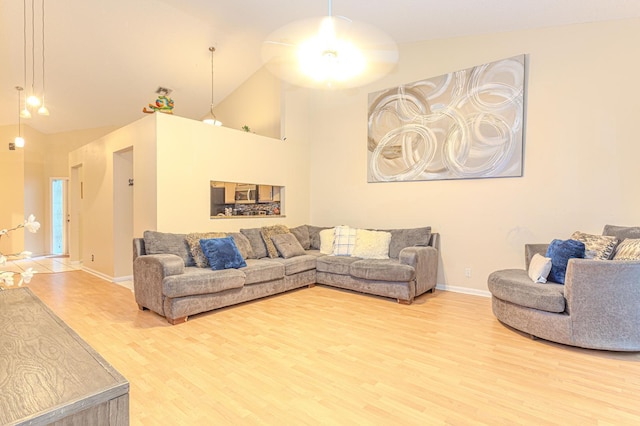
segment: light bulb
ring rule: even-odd
[[[38,110],[38,114],[44,116],[50,116],[48,108],[43,104]]]
[[[38,97],[34,95],[30,95],[27,99],[27,104],[32,107],[36,107],[40,106],[41,102],[39,98]]]
[[[16,137],[14,141],[16,147],[23,148],[25,144],[25,139],[19,136],[17,137]]]
[[[20,117],[23,118],[31,118],[31,114],[29,110],[27,108],[25,104],[25,108],[20,111]]]

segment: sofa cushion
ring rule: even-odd
[[[545,257],[548,257],[552,259],[552,266],[548,279],[557,283],[564,284],[567,266],[569,259],[574,258],[584,258],[585,250],[585,243],[575,240],[562,240],[554,239],[549,245]]]
[[[209,266],[208,260],[204,253],[200,244],[200,240],[203,239],[222,238],[228,236],[224,233],[218,232],[208,232],[206,233],[191,233],[186,235],[186,240],[188,244],[189,248],[195,264],[198,267],[204,268]]]
[[[284,265],[284,274],[287,276],[293,275],[302,272],[315,269],[316,267],[316,261],[317,257],[312,255],[304,254],[306,255],[298,256],[286,259],[282,258],[271,259],[269,260],[273,262],[277,262]]]
[[[295,236],[291,233],[285,233],[287,234],[272,235],[271,239],[281,257],[286,259],[298,256],[305,255],[305,251]]]
[[[250,228],[248,229],[240,229],[241,233],[246,236],[250,243],[253,252],[256,259],[260,259],[268,256],[267,250],[264,241],[262,237],[260,228]]]
[[[537,253],[533,256],[528,269],[528,274],[532,281],[536,283],[547,283],[547,278],[550,272],[552,265],[551,259],[543,256]]]
[[[532,282],[526,271],[519,269],[508,269],[494,272],[489,275],[488,280],[488,287],[493,296],[499,299],[518,305],[547,312],[560,313],[565,311],[564,286],[560,284],[550,283],[541,284]]]
[[[236,288],[240,288],[244,285],[245,279],[245,274],[241,271],[237,269],[230,269],[215,271],[208,268],[200,268],[194,267],[186,267],[183,274],[165,277],[162,282],[163,292],[164,296],[173,298],[193,295],[215,293]]]
[[[309,231],[307,225],[302,225],[294,228],[290,228],[290,232],[297,238],[304,250],[310,250],[310,240]]]
[[[271,239],[272,236],[282,234],[288,233],[290,232],[288,227],[284,225],[273,225],[271,226],[265,226],[261,228],[261,234],[265,244],[267,251],[268,256],[271,258],[278,258],[278,252],[276,247]]]
[[[245,273],[245,285],[249,285],[279,279],[284,277],[285,271],[284,265],[267,259],[250,259],[246,260],[247,266],[239,269],[239,270]]]
[[[310,249],[314,249],[319,250],[320,248],[320,234],[319,236],[320,231],[328,229],[332,229],[332,227],[321,227],[309,225],[307,225],[310,241]]]
[[[332,273],[342,275],[350,275],[350,265],[355,262],[361,259],[355,257],[335,256],[324,256],[317,258],[317,265],[316,267],[317,271],[322,272]]]
[[[256,258],[249,240],[245,235],[239,232],[231,232],[226,235],[233,238],[236,245],[240,253],[244,259],[254,259]]]
[[[160,232],[148,230],[144,232],[143,236],[145,244],[145,250],[147,254],[175,254],[183,259],[185,266],[193,266],[195,263],[189,249],[185,234],[164,233]]]
[[[374,280],[400,282],[407,282],[415,279],[415,269],[411,266],[399,263],[399,261],[394,259],[378,260],[363,259],[352,263],[350,266],[350,275],[357,278],[361,278],[369,280]]]
[[[209,262],[211,269],[216,270],[245,267],[246,263],[239,251],[232,237],[226,237],[224,238],[203,239],[199,240],[203,251]]]
[[[594,235],[576,231],[571,235],[571,239],[583,242],[585,245],[585,258],[601,260],[607,260],[611,258],[619,241],[616,237],[612,236]]]
[[[355,246],[352,252],[352,256],[367,259],[389,259],[389,249],[391,237],[391,233],[383,231],[373,231],[361,229],[358,229],[356,233],[356,241]]]
[[[619,245],[612,260],[640,260],[640,239],[635,239],[627,238],[621,243]]]
[[[381,230],[391,233],[391,239],[389,249],[389,258],[398,258],[401,250],[406,247],[415,246],[428,246],[431,236],[431,227],[421,227],[419,228],[397,229]]]
[[[335,256],[351,256],[353,249],[355,245],[356,237],[356,233],[357,229],[348,226],[342,225],[334,227],[334,234],[333,249],[332,254]]]
[[[609,225],[605,225],[602,235],[613,236],[619,239],[618,240],[622,241],[629,238],[634,239],[640,239],[640,227],[630,227]]]

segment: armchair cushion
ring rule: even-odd
[[[552,260],[552,267],[549,275],[549,279],[557,283],[564,284],[567,266],[569,259],[574,258],[584,258],[585,250],[585,243],[575,240],[562,240],[554,239],[549,246],[545,257],[550,257]]]
[[[609,225],[605,225],[602,235],[613,236],[617,238],[621,241],[628,238],[636,239],[640,239],[640,227],[630,227]]]
[[[566,302],[564,295],[564,286],[556,283],[548,283],[542,284],[532,282],[526,271],[519,269],[508,269],[494,272],[489,275],[488,282],[488,287],[493,296],[504,301],[517,305],[548,312],[561,313],[565,311]]]

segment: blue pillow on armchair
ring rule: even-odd
[[[548,279],[557,283],[564,284],[565,280],[566,271],[569,259],[574,258],[584,258],[585,254],[585,243],[575,240],[562,240],[554,239],[548,247],[545,257],[551,258],[552,266]]]
[[[203,252],[207,258],[211,267],[211,269],[216,270],[235,268],[235,269],[247,266],[246,262],[240,253],[232,236],[224,238],[201,239],[200,244]]]

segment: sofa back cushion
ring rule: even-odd
[[[640,239],[640,227],[629,227],[609,225],[605,225],[602,234],[606,236],[613,236],[622,241],[627,238],[634,239]]]
[[[240,231],[249,241],[254,255],[256,259],[260,259],[268,256],[267,249],[261,234],[261,228],[250,228],[248,229],[240,229]]]
[[[398,258],[401,250],[406,247],[417,246],[428,246],[431,235],[431,226],[427,227],[400,229],[381,230],[391,233],[391,239],[389,249],[389,258]]]
[[[184,262],[185,266],[194,266],[195,264],[194,260],[190,252],[186,238],[186,234],[163,233],[161,232],[148,230],[144,232],[143,236],[145,244],[145,250],[147,254],[173,254],[179,256]]]
[[[231,232],[227,234],[227,235],[233,238],[236,245],[240,253],[244,259],[255,259],[256,257],[253,251],[252,245],[249,240],[245,235],[240,232]]]
[[[309,231],[307,225],[302,225],[294,228],[290,228],[290,232],[294,235],[304,250],[309,250],[311,246]]]

